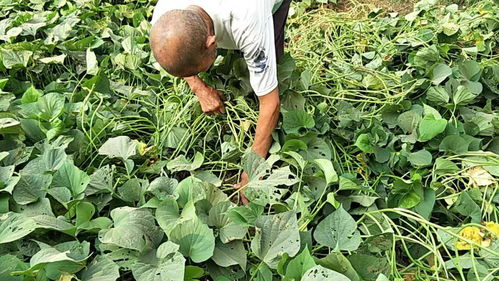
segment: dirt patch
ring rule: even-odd
[[[339,0],[337,4],[331,4],[330,7],[336,11],[341,12],[349,12],[353,10],[359,10],[359,8],[363,10],[372,10],[376,8],[382,9],[382,11],[390,13],[395,12],[404,15],[409,13],[413,11],[414,3],[418,3],[418,0],[406,0],[408,1],[400,0]]]

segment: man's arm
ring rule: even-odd
[[[280,101],[278,88],[276,88],[267,95],[259,96],[259,114],[253,146],[252,150],[263,158],[266,158],[272,142],[272,133],[276,126],[279,118],[280,108]],[[241,175],[240,182],[233,188],[240,189],[241,200],[244,205],[249,203],[242,188],[249,182],[248,174],[244,171]]]
[[[259,117],[257,122],[256,131],[254,142],[252,149],[253,151],[264,158],[266,158],[269,150],[272,143],[272,133],[276,126],[279,118],[280,108],[280,101],[278,88],[276,88],[268,94],[259,97],[260,106],[259,104]]]
[[[203,112],[210,115],[215,114],[225,113],[225,108],[222,99],[222,94],[217,90],[211,87],[206,85],[198,76],[193,76],[184,78],[193,92],[194,92],[198,99],[202,108]]]

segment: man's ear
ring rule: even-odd
[[[207,38],[206,43],[206,47],[209,48],[215,45],[216,43],[216,36],[214,35],[209,35]]]

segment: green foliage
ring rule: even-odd
[[[219,116],[205,116],[184,82],[165,73],[151,54],[149,42],[150,21],[155,1],[0,1],[0,265],[0,281],[92,280],[353,280],[492,280],[496,272],[499,240],[489,223],[498,221],[499,131],[498,103],[499,87],[498,26],[499,11],[497,0],[467,1],[469,6],[443,5],[434,0],[417,2],[414,11],[404,17],[356,4],[348,14],[334,11],[336,1],[316,0],[293,1],[287,28],[287,54],[281,58],[278,71],[282,113],[267,160],[250,151],[258,118],[258,103],[251,90],[246,64],[238,52],[221,50],[214,66],[201,76],[207,83],[223,92],[227,114]],[[457,249],[461,230],[469,226],[478,228],[480,238],[467,250]],[[249,175],[249,182],[243,188],[251,204],[237,205],[237,193],[232,188],[243,170]]]

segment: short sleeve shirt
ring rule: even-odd
[[[250,75],[250,83],[256,95],[261,96],[268,94],[278,86],[273,24],[272,12],[275,5],[281,2],[281,0],[159,0],[154,10],[152,21],[152,25],[164,14],[170,10],[183,9],[191,5],[195,5],[204,9],[210,16],[213,20],[217,44],[217,47],[225,49],[236,49],[241,51],[247,64]]]

